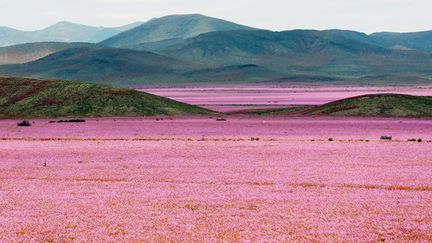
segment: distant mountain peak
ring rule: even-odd
[[[26,43],[43,42],[53,41],[60,42],[85,42],[96,43],[111,37],[122,32],[138,26],[142,24],[142,22],[137,22],[127,25],[116,27],[99,27],[80,24],[67,21],[61,21],[53,25],[47,27],[41,30],[31,31],[23,31],[5,27],[0,27],[0,47],[9,46]]]
[[[199,35],[205,33],[217,31],[240,30],[253,30],[254,28],[238,24],[224,20],[199,14],[178,14],[174,15],[169,15],[151,20],[135,28],[103,41],[102,44],[117,47],[126,47],[137,46],[141,44],[176,39],[184,39],[198,36]]]
[[[53,25],[76,25],[78,24],[68,21],[61,21],[55,24]]]
[[[104,28],[102,27],[96,27],[80,24],[67,21],[61,21],[42,30],[54,30],[58,29],[62,30],[70,28],[76,28],[91,29],[95,29]]]

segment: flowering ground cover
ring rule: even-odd
[[[0,242],[31,241],[216,241],[388,241],[432,241],[432,120],[416,119],[337,118],[319,117],[263,117],[229,116],[225,122],[204,117],[151,118],[91,119],[79,124],[49,123],[49,120],[35,120],[31,127],[16,127],[16,121],[0,121]],[[382,135],[393,136],[391,141],[380,141]],[[408,142],[409,138],[422,138],[421,142]]]
[[[380,94],[384,93],[405,94],[420,96],[432,96],[432,86],[376,86],[325,86],[325,84],[318,86],[293,85],[285,87],[244,85],[240,86],[202,87],[176,88],[155,88],[143,89],[143,91],[184,102],[201,106],[213,110],[224,112],[228,112],[249,109],[254,109],[279,108],[294,105],[320,105],[342,99],[369,94]]]

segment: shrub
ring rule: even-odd
[[[383,140],[392,140],[392,136],[381,136],[380,139]]]
[[[58,123],[83,123],[87,121],[83,119],[71,119],[69,120],[60,120],[56,122]]]
[[[29,121],[25,120],[22,121],[18,123],[17,122],[17,126],[22,127],[30,127],[31,125]]]

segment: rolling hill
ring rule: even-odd
[[[74,48],[89,47],[93,46],[95,44],[85,43],[74,43],[52,42],[39,42],[35,43],[22,44],[6,47],[0,47],[0,65],[11,64],[20,64],[29,62],[34,61],[54,53],[68,49]]]
[[[208,110],[157,96],[133,90],[115,87],[110,85],[92,84],[73,81],[58,81],[22,78],[0,78],[0,119],[25,118],[44,118],[67,117],[91,117],[134,116],[175,115],[209,114],[213,112]]]
[[[0,27],[0,46],[8,46],[27,43],[40,42],[85,42],[96,43],[142,24],[142,22],[138,22],[124,26],[108,28],[104,27],[96,27],[84,25],[63,21],[42,30],[32,31],[23,31],[5,27]]]
[[[407,95],[393,94],[379,94],[375,95],[367,95],[341,100],[327,104],[321,106],[307,111],[306,114],[313,115],[351,116],[362,116],[385,117],[432,117],[432,97],[424,97]]]
[[[267,109],[253,110],[238,112],[236,113],[255,115],[293,115],[297,116],[310,115],[341,116],[377,117],[432,117],[432,97],[415,96],[398,94],[374,94],[370,95],[365,95],[336,101],[319,106],[302,106],[277,109]]]
[[[188,15],[172,15],[154,19],[147,22],[133,29],[126,31],[101,42],[101,44],[114,47],[146,49],[158,49],[161,47],[165,47],[180,42],[185,39],[197,36],[203,33],[218,31],[235,30],[252,30],[253,28],[218,19],[197,14],[190,14]]]

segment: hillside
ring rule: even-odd
[[[33,31],[23,31],[5,27],[0,27],[0,46],[8,46],[27,43],[40,42],[83,42],[96,43],[142,24],[142,22],[138,22],[124,26],[108,28],[106,27],[97,27],[84,25],[63,21],[41,30]]]
[[[304,106],[295,106],[287,108],[260,109],[235,112],[232,114],[265,115],[292,115],[296,116],[313,115],[338,116],[380,117],[432,117],[432,97],[413,96],[409,95],[395,94],[374,94],[370,95],[365,95],[336,101],[319,106],[306,105]]]
[[[22,78],[0,78],[0,118],[4,119],[17,118],[41,118],[64,117],[97,117],[120,116],[142,116],[165,115],[182,115],[205,114],[211,113],[210,111],[194,106],[149,94],[128,89],[120,88],[108,85],[91,84],[73,81],[57,81]]]
[[[223,62],[228,62],[233,63],[244,62],[252,57],[259,58],[265,57],[266,58],[271,57],[270,55],[286,57],[292,56],[291,60],[298,60],[297,54],[311,55],[335,55],[348,54],[359,55],[373,53],[382,54],[386,54],[391,51],[382,47],[340,37],[327,32],[308,30],[301,30],[278,32],[259,30],[254,31],[227,31],[206,33],[173,46],[161,50],[161,52],[193,61],[212,64],[219,64]]]
[[[141,79],[147,82],[162,80],[181,80],[181,74],[184,72],[195,70],[195,65],[179,61],[171,58],[148,52],[138,51],[123,49],[100,47],[93,47],[91,48],[81,48],[69,49],[58,52],[36,61],[20,65],[8,65],[0,66],[0,74],[8,76],[30,76],[44,78],[50,78],[70,80],[83,80],[96,82],[129,84],[134,82],[135,79]]]
[[[249,64],[255,64],[286,75],[311,75],[350,78],[359,78],[363,76],[391,74],[397,75],[432,76],[432,53],[427,52],[392,50],[372,43],[368,43],[359,39],[349,38],[343,35],[325,31],[301,30],[277,32],[259,31],[228,31],[207,33],[166,48],[157,52],[182,60],[213,66]]]
[[[38,42],[36,43],[21,44],[12,46],[4,47],[0,47],[0,65],[11,64],[20,64],[30,62],[44,57],[57,52],[73,48],[90,47],[94,45],[89,43],[74,43],[52,42]]]
[[[143,24],[135,28],[112,37],[100,43],[109,46],[118,47],[139,48],[139,45],[149,44],[147,45],[166,46],[167,42],[171,43],[172,42],[176,43],[181,40],[197,36],[200,34],[216,31],[237,30],[251,30],[253,28],[218,19],[197,14],[191,14],[187,15],[172,15],[154,19]],[[144,46],[140,47],[145,50]],[[157,42],[163,42],[160,44]]]
[[[418,50],[427,51],[432,51],[432,31],[425,31],[421,32],[403,33],[383,32],[375,33],[370,36],[378,41],[380,41],[387,44],[387,46],[391,46],[397,48],[401,48]]]
[[[239,65],[210,68],[189,62],[183,61],[149,52],[114,48],[102,47],[95,45],[83,48],[73,48],[58,52],[36,61],[18,65],[0,65],[0,75],[11,76],[25,76],[69,80],[83,80],[102,83],[113,83],[125,85],[149,85],[153,86],[162,85],[175,85],[205,83],[240,82],[256,82],[264,80],[281,78],[281,74],[256,65]]]
[[[370,95],[355,97],[334,102],[311,109],[305,112],[305,114],[312,115],[352,116],[362,116],[385,117],[432,117],[432,97],[424,97],[395,94],[379,94],[377,95]]]

